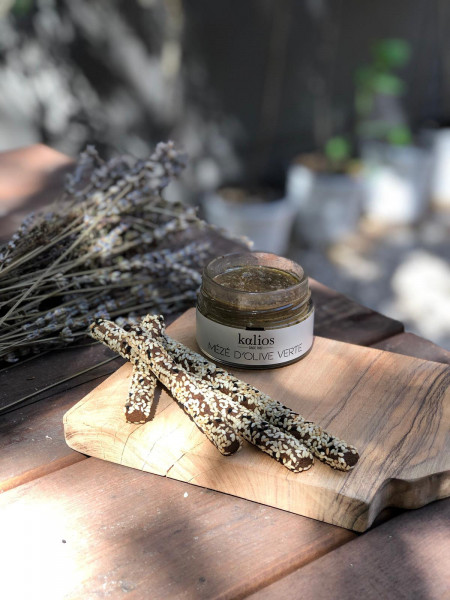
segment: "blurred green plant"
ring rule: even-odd
[[[12,6],[12,11],[15,15],[19,17],[27,15],[32,9],[34,4],[34,0],[15,0]]]
[[[17,17],[22,17],[30,13],[35,3],[34,0],[0,0],[0,18],[7,17],[10,13]]]
[[[334,136],[327,141],[324,148],[324,153],[331,170],[336,171],[343,170],[347,162],[350,160],[352,152],[352,146],[349,140],[343,136]]]
[[[323,158],[322,169],[332,172],[357,172],[361,166],[355,158],[357,143],[363,140],[381,141],[394,146],[406,146],[412,143],[412,133],[404,117],[400,101],[406,90],[406,84],[397,71],[406,65],[410,61],[411,51],[409,43],[401,39],[383,39],[375,42],[371,49],[372,62],[358,68],[354,74],[355,90],[354,98],[356,118],[355,129],[346,133],[332,136],[323,144],[322,154]]]
[[[406,91],[405,81],[395,72],[409,63],[411,52],[409,43],[401,39],[384,39],[376,42],[372,48],[372,62],[357,69],[355,73],[355,107],[357,122],[356,131],[359,138],[384,141],[394,145],[409,145],[412,140],[411,130],[407,124],[382,114],[376,114],[376,104],[380,97],[389,97],[398,104],[400,98]]]
[[[350,138],[350,135],[338,135],[330,138],[326,143],[323,150],[323,155],[324,161],[321,169],[331,173],[339,174],[356,175],[361,169],[361,163],[359,159],[355,157],[355,148]]]

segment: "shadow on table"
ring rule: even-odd
[[[448,597],[448,520],[450,508],[450,500],[433,503],[416,511],[411,511],[400,516],[393,522],[387,523],[326,555],[255,595],[252,600],[270,600],[274,598],[293,600],[298,598],[298,589],[302,588],[302,600],[327,600],[333,598],[351,600],[399,599],[404,600],[430,600]]]
[[[67,174],[73,167],[72,159],[43,145],[37,145],[0,154],[0,242],[8,240],[20,225],[23,220],[30,212],[35,211],[51,203],[61,195],[64,187],[64,181]]]

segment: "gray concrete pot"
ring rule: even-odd
[[[253,197],[249,203],[230,201],[221,195],[220,191],[204,195],[202,204],[206,220],[212,224],[226,229],[237,235],[245,236],[254,242],[253,249],[270,252],[280,255],[285,254],[288,247],[295,211],[288,199],[281,199],[273,201],[259,201]]]
[[[432,160],[431,153],[425,150],[411,146],[395,147],[378,143],[365,143],[362,150],[365,196],[364,212],[369,219],[388,225],[409,225],[418,222],[423,216],[426,210],[428,202]]]
[[[356,230],[361,212],[362,189],[360,180],[345,174],[334,174],[316,173],[304,166],[292,166],[288,176],[287,187],[288,197],[291,203],[296,209],[296,215],[294,228],[296,239],[301,242],[312,247],[323,247],[338,242]]]

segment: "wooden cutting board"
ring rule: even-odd
[[[415,508],[450,495],[449,390],[450,368],[445,365],[317,337],[312,350],[302,361],[282,368],[263,371],[232,370],[238,377],[251,383],[358,448],[361,458],[353,471],[346,473],[335,471],[317,461],[309,471],[296,475],[245,441],[242,451],[224,458],[201,433],[184,412],[164,390],[160,393],[154,419],[145,425],[126,424],[123,411],[131,375],[131,364],[124,365],[64,415],[65,439],[71,448],[95,457],[234,495],[358,531],[365,531],[382,509],[388,506]],[[168,328],[169,335],[197,350],[194,333],[195,312],[192,308]]]

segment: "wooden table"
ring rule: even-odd
[[[450,499],[410,512],[387,511],[367,533],[360,535],[344,529],[237,498],[102,461],[76,453],[64,443],[62,415],[122,363],[120,358],[65,382],[69,376],[113,355],[104,347],[89,347],[52,353],[0,372],[0,406],[28,395],[30,404],[0,416],[0,537],[3,547],[2,582],[4,598],[189,598],[278,598],[327,599],[449,598],[450,544]],[[412,334],[404,333],[402,324],[365,308],[313,280],[312,286],[317,309],[317,333],[323,336],[450,364],[450,353]],[[52,199],[60,191],[62,179],[71,160],[42,145],[0,155],[0,205],[11,211],[0,223],[0,236],[7,237],[31,204],[38,206]],[[47,391],[38,391],[55,382],[63,382]]]

